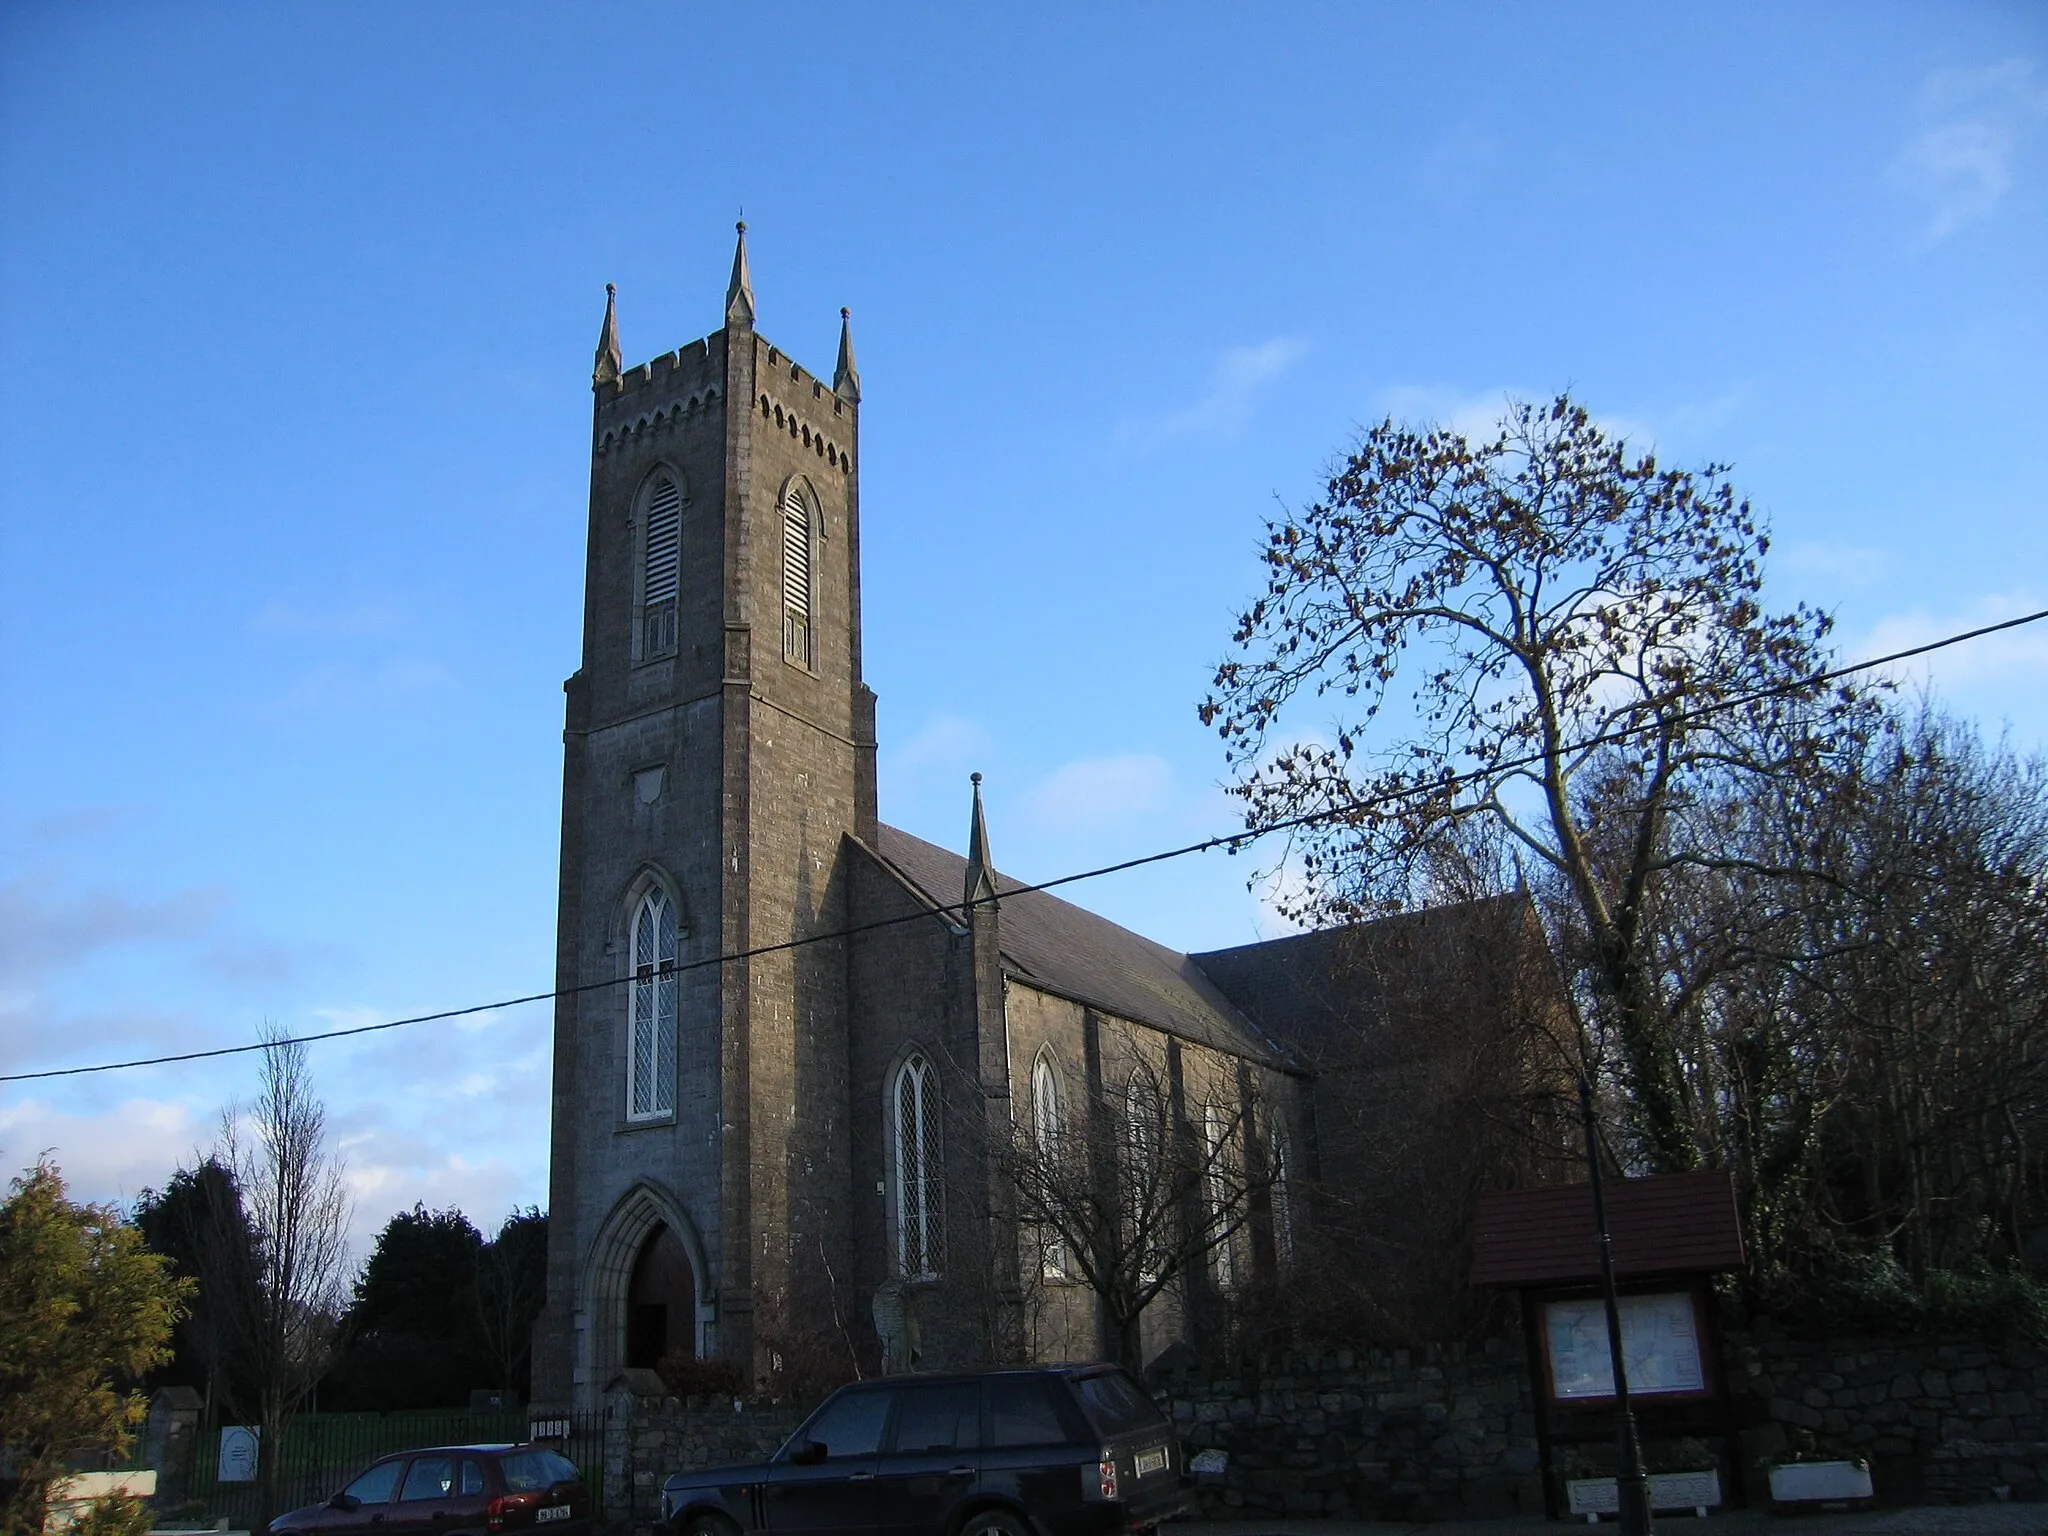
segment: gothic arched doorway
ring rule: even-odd
[[[697,1307],[695,1278],[686,1247],[665,1223],[656,1226],[643,1243],[634,1263],[628,1289],[625,1366],[651,1368],[670,1356],[695,1357]]]

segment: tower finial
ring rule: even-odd
[[[964,900],[969,910],[966,915],[971,917],[976,909],[995,910],[997,895],[981,793],[982,774],[975,772],[971,774],[972,798],[971,826],[966,868]]]
[[[841,307],[842,329],[833,383],[834,394],[858,403],[860,399],[860,381],[855,363],[850,331],[850,308]]]
[[[736,222],[737,241],[731,277],[726,298],[726,318],[729,325],[753,326],[755,311],[745,237],[747,225],[742,219]]]
[[[617,331],[615,308],[616,289],[614,284],[606,283],[607,300],[593,370],[593,388],[618,381],[622,371],[622,360]]]

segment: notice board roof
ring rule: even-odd
[[[1732,1176],[1725,1170],[1605,1181],[1604,1190],[1616,1276],[1710,1272],[1740,1267],[1745,1258]],[[1599,1259],[1589,1184],[1543,1187],[1482,1195],[1475,1230],[1474,1283],[1523,1287],[1591,1281],[1599,1278]]]

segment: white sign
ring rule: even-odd
[[[217,1471],[217,1481],[221,1483],[247,1483],[256,1481],[259,1455],[260,1428],[248,1426],[224,1426],[220,1432]]]
[[[1702,1392],[1706,1383],[1692,1296],[1688,1291],[1621,1297],[1619,1303],[1623,1357],[1631,1394],[1652,1395]],[[1604,1302],[1599,1298],[1550,1301],[1545,1304],[1545,1334],[1555,1395],[1560,1399],[1598,1398],[1615,1395]]]
[[[1772,1467],[1769,1476],[1772,1498],[1780,1503],[1850,1501],[1870,1499],[1875,1491],[1867,1465],[1861,1462],[1836,1461],[1817,1463],[1797,1463]]]
[[[1652,1510],[1703,1509],[1720,1506],[1722,1499],[1718,1471],[1710,1469],[1703,1471],[1651,1475],[1647,1481]],[[1618,1514],[1619,1508],[1617,1479],[1612,1478],[1571,1479],[1567,1484],[1569,1512],[1575,1515]]]

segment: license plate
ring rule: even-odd
[[[562,1506],[542,1507],[536,1511],[536,1521],[542,1523],[570,1519],[572,1512],[571,1506]]]
[[[1141,1479],[1154,1473],[1164,1470],[1167,1464],[1167,1452],[1163,1447],[1137,1453],[1134,1462],[1134,1471],[1136,1476]]]

